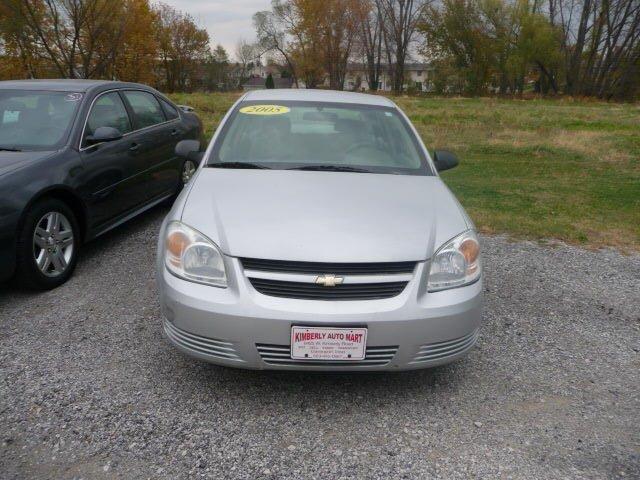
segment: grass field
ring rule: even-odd
[[[459,155],[461,162],[459,168],[443,173],[443,178],[458,197],[480,230],[487,233],[507,233],[515,238],[556,239],[589,247],[612,246],[628,252],[640,250],[640,105],[564,100],[523,100],[393,97],[394,101],[408,114],[429,149],[437,148],[450,149]],[[177,94],[171,96],[176,102],[193,106],[202,117],[208,138],[239,94]]]

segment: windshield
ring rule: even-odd
[[[34,91],[0,90],[0,150],[46,150],[55,148],[62,144],[66,138],[68,130],[82,97],[82,93]]]
[[[364,105],[311,102],[273,102],[268,105],[260,102],[243,102],[237,107],[224,127],[208,161],[208,167],[323,170],[424,175],[432,175],[415,135],[407,123],[395,108]]]

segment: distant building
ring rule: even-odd
[[[405,82],[403,89],[414,89],[421,92],[428,92],[433,90],[431,79],[433,67],[426,63],[407,63],[405,66]],[[350,63],[347,67],[347,73],[345,78],[344,90],[369,91],[367,68],[365,64],[357,63]],[[378,89],[380,91],[391,91],[393,87],[392,77],[386,64],[381,64]]]
[[[286,67],[274,64],[264,65],[257,63],[256,65],[252,65],[248,72],[250,77],[242,85],[243,90],[264,89],[267,76],[271,74],[274,80],[275,88],[295,88],[293,80],[286,76]],[[428,92],[433,91],[433,67],[426,63],[406,63],[405,68],[405,83],[402,90],[411,90],[419,92]],[[344,84],[344,90],[351,91],[370,91],[366,65],[362,63],[348,63]],[[381,64],[379,80],[378,91],[385,92],[390,92],[393,88],[392,78],[387,64]],[[318,88],[329,88],[329,83],[326,77],[324,81]],[[298,78],[299,88],[306,88],[304,81]]]
[[[260,90],[266,88],[266,77],[255,76],[248,79],[242,86],[244,91],[253,90]],[[274,84],[274,88],[278,89],[285,88],[292,88],[293,82],[291,78],[287,78],[277,77],[273,76]]]
[[[265,83],[268,76],[270,73],[272,75],[274,82],[274,88],[293,88],[293,80],[289,77],[286,76],[286,71],[285,67],[275,64],[264,65],[259,62],[254,65],[253,64],[248,72],[250,78],[245,81],[242,85],[244,91],[250,90],[265,89]]]

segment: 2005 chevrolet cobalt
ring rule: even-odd
[[[260,369],[350,370],[401,370],[429,367],[453,361],[466,354],[475,343],[481,321],[482,293],[480,246],[472,222],[436,173],[458,164],[452,153],[437,150],[431,157],[407,118],[391,101],[383,97],[351,93],[310,90],[264,90],[245,94],[225,116],[206,151],[200,154],[198,141],[184,140],[175,148],[179,154],[202,162],[162,225],[158,248],[157,274],[166,337],[179,349],[191,356],[221,365]]]

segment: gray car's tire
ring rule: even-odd
[[[20,284],[28,288],[44,290],[55,288],[67,281],[75,269],[80,242],[80,231],[78,222],[72,210],[62,201],[52,198],[37,201],[25,215],[21,228],[18,234],[16,276]]]
[[[164,204],[170,207],[185,187],[197,169],[198,165],[190,159],[184,161],[181,165],[179,173],[178,184],[175,193],[164,202]],[[189,178],[185,178],[185,173],[190,172]]]
[[[197,170],[198,166],[193,160],[187,159],[183,163],[180,173],[180,191],[186,186],[193,176]]]

